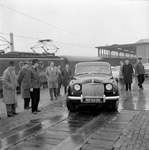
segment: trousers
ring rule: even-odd
[[[24,109],[28,108],[29,107],[30,99],[31,98],[24,98]]]
[[[128,91],[128,89],[131,90],[131,83],[125,83],[126,85],[126,91]]]
[[[40,98],[40,89],[33,89],[33,92],[31,92],[31,102],[32,112],[34,112],[38,110],[38,106]]]
[[[8,116],[9,116],[15,113],[16,113],[16,105],[14,104],[6,104],[7,117]]]
[[[138,85],[141,89],[142,87],[142,85],[145,80],[144,74],[140,74],[137,76],[138,80]]]
[[[53,98],[53,93],[55,97],[57,97],[57,93],[56,88],[49,88],[50,97]]]

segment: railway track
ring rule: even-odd
[[[62,113],[54,116],[54,117],[46,119],[47,118],[41,119],[30,120],[30,122],[17,127],[0,134],[0,148],[1,150],[5,149],[14,150],[39,150],[37,149],[48,150],[52,149],[55,150],[71,150],[75,149],[76,150],[82,147],[91,137],[96,131],[106,125],[112,118],[116,116],[117,112],[113,112],[100,110],[83,111],[78,113],[70,113],[65,109]]]

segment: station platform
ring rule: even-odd
[[[125,85],[119,85],[120,91],[120,99],[119,110],[115,117],[113,118],[105,124],[94,133],[92,135],[89,139],[82,144],[78,149],[83,150],[149,150],[149,79],[147,78],[144,84],[144,90],[140,90],[138,87],[135,78],[132,85],[132,91],[125,91]],[[20,128],[25,124],[31,121],[35,122],[42,119],[46,118],[51,118],[58,114],[62,114],[69,113],[66,107],[65,102],[65,96],[61,88],[61,96],[56,100],[50,101],[48,89],[42,89],[41,92],[41,98],[39,106],[41,112],[36,115],[32,114],[30,110],[24,110],[23,107],[24,102],[19,93],[18,98],[18,105],[17,110],[20,114],[14,117],[10,118],[7,117],[4,103],[2,101],[2,97],[0,100],[0,140],[4,141],[2,137],[7,135],[4,133],[10,134],[14,133],[16,128]],[[11,146],[16,145],[15,140],[10,142],[11,144],[3,142],[0,142],[0,149],[12,149]],[[48,146],[39,147],[39,149],[45,149],[43,150],[49,149],[58,150],[58,147],[48,147]],[[70,150],[78,150],[72,147]]]

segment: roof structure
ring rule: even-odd
[[[139,42],[128,44],[116,44],[108,46],[100,46],[94,47],[100,49],[104,49],[112,51],[123,52],[132,53],[136,54],[136,47],[140,45],[149,45],[149,39],[142,39],[138,41]]]

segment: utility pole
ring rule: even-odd
[[[14,52],[14,42],[13,37],[13,33],[10,33],[10,46],[11,52]]]

